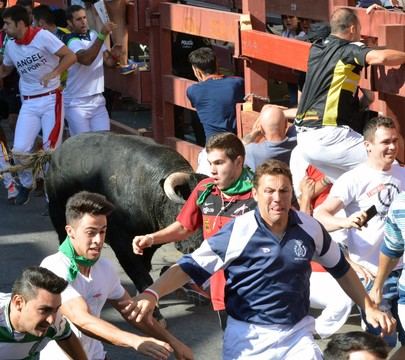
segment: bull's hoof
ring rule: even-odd
[[[154,318],[158,321],[161,326],[165,329],[167,328],[167,322],[163,315],[161,313],[159,309],[159,308],[156,307],[154,310],[153,315]]]

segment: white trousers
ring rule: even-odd
[[[3,143],[0,143],[0,166],[0,170],[4,170],[10,166],[7,155],[5,147]],[[6,189],[10,186],[13,181],[13,179],[12,175],[8,172],[2,174],[3,178],[3,182]]]
[[[334,183],[339,176],[367,160],[367,154],[365,149],[363,136],[352,130],[348,127],[340,127],[326,126],[318,129],[299,132],[297,127],[297,135],[298,149],[306,161],[316,167],[328,177]]]
[[[110,119],[105,104],[105,97],[101,94],[91,95],[93,96],[80,97],[65,101],[65,115],[68,123],[70,135],[73,136],[84,132],[105,131],[110,130]]]
[[[310,280],[310,307],[318,309],[323,309],[322,314],[315,319],[315,329],[317,333],[321,338],[325,338],[331,336],[343,326],[351,312],[353,304],[351,299],[343,290],[335,279],[327,272],[314,272],[313,270]]]
[[[21,108],[18,117],[15,130],[13,152],[17,153],[19,152],[28,153],[32,152],[36,138],[42,128],[43,149],[49,149],[51,145],[49,139],[50,135],[56,124],[56,94],[52,94],[32,99],[23,100]],[[26,169],[18,173],[21,184],[25,187],[30,188],[33,182],[31,169]],[[60,145],[62,140],[63,124],[60,124],[58,134],[56,134],[56,139],[55,148]],[[63,120],[63,99],[58,116]],[[22,164],[25,160],[14,157],[15,162]]]
[[[314,320],[311,316],[307,316],[293,326],[283,325],[256,325],[240,321],[228,316],[228,320],[224,335],[223,360],[261,360],[265,359],[280,360],[322,360],[322,354],[318,346],[313,340]]]

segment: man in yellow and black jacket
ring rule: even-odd
[[[360,111],[357,93],[361,70],[368,65],[399,65],[405,63],[405,52],[387,49],[383,50],[374,50],[360,42],[361,26],[355,12],[347,8],[339,8],[333,14],[330,22],[331,28],[331,34],[325,40],[314,43],[311,49],[308,64],[308,71],[295,122],[297,130],[298,151],[306,161],[320,169],[333,182],[342,174],[367,159],[362,135],[355,131],[359,129]]]

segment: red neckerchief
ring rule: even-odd
[[[15,43],[19,45],[26,45],[30,44],[33,39],[37,33],[42,29],[38,27],[33,27],[29,26],[23,38],[21,39],[15,39]]]

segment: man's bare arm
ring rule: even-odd
[[[337,198],[332,196],[328,196],[324,203],[317,207],[317,208],[314,212],[314,217],[324,226],[327,231],[333,231],[341,229],[346,229],[353,228],[360,229],[366,220],[367,216],[365,211],[361,211],[354,213],[348,217],[335,216],[336,213],[342,209],[343,209],[344,205],[341,200]]]
[[[90,65],[91,65],[96,58],[101,48],[104,43],[103,39],[98,37],[88,49],[84,50],[80,50],[76,53],[78,61],[80,64],[89,66]],[[105,38],[116,26],[114,23],[111,22],[107,22],[109,23],[104,24],[100,32]]]
[[[78,297],[65,302],[61,307],[61,313],[80,329],[84,333],[89,336],[112,344],[118,346],[125,347],[129,347],[141,352],[155,359],[167,359],[172,349],[168,344],[155,339],[142,337],[122,330],[110,323],[91,314],[85,301],[82,297]]]
[[[54,78],[58,77],[66,70],[77,61],[76,55],[67,47],[63,46],[54,54],[60,58],[60,61],[58,65],[49,73],[42,77],[41,82],[41,84],[45,87],[47,87],[49,81]]]
[[[158,321],[153,318],[151,322],[146,321],[146,319],[141,322],[136,322],[135,319],[130,319],[129,314],[124,312],[125,307],[120,304],[124,303],[126,304],[133,301],[127,291],[124,295],[120,300],[109,300],[112,306],[118,311],[119,311],[123,318],[132,325],[140,330],[145,334],[166,342],[170,344],[174,350],[177,359],[184,360],[189,360],[193,359],[193,355],[192,350],[174,336],[168,331],[161,326]]]
[[[394,66],[401,65],[405,63],[405,52],[389,49],[382,50],[372,50],[366,54],[366,63],[370,65],[377,65]]]
[[[175,221],[175,222],[165,228],[158,231],[154,233],[145,235],[135,236],[133,240],[133,250],[135,254],[142,254],[144,248],[150,247],[153,245],[163,244],[180,241],[184,240],[190,236],[193,232],[185,228],[179,221]]]

